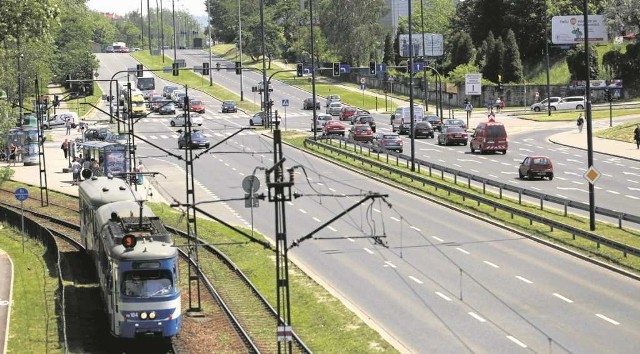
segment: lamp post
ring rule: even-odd
[[[239,26],[238,35],[239,41],[238,39],[239,49],[239,60],[242,66],[243,59],[242,58],[242,28],[241,13],[240,0],[237,1],[238,7],[238,18]],[[243,74],[241,69],[240,74],[240,100],[243,101]]]
[[[161,35],[160,33],[161,39],[161,44],[162,58],[163,64],[165,60],[164,51],[164,35],[163,16],[163,5],[162,0],[160,0],[160,19]]]
[[[315,72],[314,44],[313,17],[313,11],[312,0],[309,0],[310,24],[310,41],[311,61],[312,73],[311,71],[312,79],[312,85],[313,123],[313,128],[314,140],[317,140],[317,131],[316,127],[317,123],[316,100],[315,74]]]
[[[177,58],[176,49],[177,51],[177,40],[176,35],[177,37],[176,31],[175,12],[175,0],[172,0],[172,11],[173,31],[173,43],[174,59],[174,63],[176,62]]]
[[[413,60],[414,52],[413,54],[412,25],[412,1],[407,1],[408,5],[408,17],[409,39],[409,49],[408,71],[409,77],[409,95],[410,117],[410,127],[412,133],[414,129],[414,110],[413,87]],[[414,135],[416,134],[411,134],[411,171],[415,171],[415,142]]]
[[[19,118],[18,125],[22,127],[23,119],[23,87],[22,70],[21,63],[23,58],[23,54],[21,53],[20,40],[20,35],[18,34],[16,41],[17,48],[18,52],[17,60],[18,78],[18,92]]]
[[[150,16],[151,16],[149,0],[147,0],[147,13],[148,17],[147,21],[148,33],[148,42],[149,54],[151,55],[152,48],[151,39],[152,38],[151,33],[151,20]]]
[[[264,111],[263,120],[263,124],[266,128],[270,119],[268,106],[269,102],[268,95],[269,97],[269,89],[267,81],[266,72],[266,53],[265,34],[264,11],[264,0],[260,0],[260,18],[261,26],[262,48],[262,76],[263,106]]]
[[[143,12],[143,0],[140,0],[140,17],[141,35],[141,49],[144,45],[144,31]]]
[[[544,6],[545,19],[544,23],[545,29],[545,45],[546,67],[546,81],[547,90],[546,88],[547,94],[547,108],[548,116],[551,116],[550,101],[550,68],[549,57],[548,34],[548,25],[547,20],[548,22],[547,5],[547,0],[543,0],[545,5]]]
[[[211,12],[210,3],[211,2],[207,1],[208,24],[208,35],[209,57],[209,78],[210,86],[214,85],[213,84],[212,79],[212,35],[211,30],[212,32],[211,19]]]

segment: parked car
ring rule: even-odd
[[[355,107],[347,106],[343,106],[340,113],[340,120],[348,120],[350,121],[352,116],[353,116],[356,114],[357,110]]]
[[[442,130],[438,136],[438,145],[443,145],[458,144],[467,145],[468,141],[468,135],[466,131],[462,128],[458,126],[452,125],[443,125]]]
[[[332,116],[328,114],[323,114],[321,113],[316,115],[316,118],[315,131],[321,131],[324,125],[329,121],[333,120],[333,116]],[[314,131],[314,125],[313,118],[311,118],[311,131]]]
[[[465,130],[467,129],[467,126],[464,120],[460,119],[445,119],[442,124],[442,127],[449,126],[456,126],[460,127]]]
[[[190,135],[187,135],[186,132],[181,132],[178,138],[178,146],[180,150],[189,146],[192,148],[200,148],[198,147],[208,148],[210,147],[210,143],[207,137],[199,131],[195,130],[197,131],[192,131]]]
[[[226,100],[222,102],[221,109],[222,113],[226,113],[231,112],[236,113],[237,111],[237,105],[235,101],[230,100]]]
[[[192,100],[194,99],[190,100],[189,105],[190,111],[199,113],[204,114],[205,112],[205,107],[203,102],[199,100]]]
[[[526,177],[531,180],[535,177],[539,177],[543,178],[546,177],[552,180],[554,175],[553,165],[551,159],[546,156],[527,156],[519,166],[519,175],[520,179],[524,179]]]
[[[158,113],[162,115],[169,114],[174,114],[176,113],[176,109],[175,105],[172,101],[168,100],[164,100],[160,102],[160,106],[158,108]]]
[[[341,121],[337,120],[331,120],[326,122],[322,129],[323,133],[324,136],[337,135],[344,136],[346,131],[346,127]]]
[[[331,103],[336,102],[340,102],[341,100],[340,96],[338,95],[328,95],[326,101],[326,107],[328,107]]]
[[[549,97],[548,99],[546,98],[543,100],[539,102],[535,103],[530,106],[530,109],[536,112],[540,112],[542,110],[547,110],[548,106],[548,102],[554,103],[560,101],[562,97]]]
[[[583,110],[586,105],[585,98],[582,96],[568,96],[570,97],[565,97],[558,101],[550,104],[550,108],[552,111],[559,110]]]
[[[176,86],[170,86],[170,85],[164,87],[162,93],[163,97],[167,98],[171,98],[171,96],[172,92],[178,89]]]
[[[365,123],[369,125],[374,133],[375,133],[377,128],[376,123],[372,115],[363,115],[358,117],[354,124],[365,124]]]
[[[402,154],[403,150],[403,141],[400,136],[396,133],[382,133],[375,136],[372,142],[374,151],[396,151]]]
[[[339,102],[333,102],[329,104],[326,110],[326,113],[331,115],[334,116],[339,116],[341,112],[342,106],[343,105]]]
[[[414,124],[414,128],[413,132],[409,131],[409,137],[420,138],[418,137],[434,138],[434,130],[430,123],[425,121],[421,121],[423,122],[417,122]]]
[[[371,128],[368,124],[354,124],[349,131],[349,138],[356,141],[366,142],[370,142],[373,140],[374,134]]]
[[[304,99],[303,104],[303,110],[311,110],[313,106],[313,97],[309,97],[309,98]],[[316,110],[319,110],[320,108],[320,103],[318,99],[316,99]]]
[[[170,120],[170,124],[172,127],[177,126],[185,126],[187,121],[187,117],[185,112],[174,117]],[[195,125],[201,126],[203,123],[203,118],[198,114],[190,114],[189,117],[192,126]]]
[[[424,116],[423,121],[426,121],[430,123],[432,127],[435,131],[440,131],[443,124],[442,121],[439,116],[435,115],[428,115]]]

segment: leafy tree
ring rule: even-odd
[[[461,65],[468,64],[472,60],[474,52],[473,44],[471,38],[467,33],[462,32],[455,35],[450,42],[452,45],[450,50],[449,61],[449,68],[452,69],[457,67]]]
[[[513,30],[508,30],[506,37],[504,40],[504,48],[503,71],[503,82],[512,82],[519,83],[523,81],[524,77],[523,69],[518,46]]]
[[[51,28],[59,14],[58,4],[58,0],[1,0],[0,5],[0,41],[4,41],[8,38],[19,39],[23,42],[39,39],[49,36]]]
[[[570,50],[567,55],[566,60],[570,74],[571,80],[586,80],[587,76],[586,71],[586,54],[584,46],[578,46],[577,48]],[[596,79],[598,76],[597,51],[596,46],[591,46],[590,51],[590,62],[589,79]]]
[[[386,64],[389,65],[393,65],[394,63],[395,52],[392,40],[392,36],[391,33],[387,33],[386,37],[385,35],[384,53],[382,61]]]
[[[493,82],[498,82],[498,75],[502,75],[504,70],[504,54],[505,50],[502,38],[498,37],[495,41],[495,45],[493,46],[493,50],[488,52],[485,65],[482,72],[485,78]],[[490,33],[490,37],[492,37],[492,33]]]
[[[448,73],[447,78],[449,82],[453,82],[459,85],[463,84],[465,81],[465,75],[472,73],[478,73],[479,71],[478,67],[469,63],[459,65],[452,70]]]

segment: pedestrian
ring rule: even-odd
[[[72,126],[71,120],[72,119],[68,118],[67,117],[65,125],[66,127],[66,134],[64,135],[70,135],[71,128]]]
[[[12,162],[15,167],[16,159],[16,153],[17,149],[15,145],[12,142],[9,149],[9,160],[8,162],[10,167]]]
[[[141,160],[140,159],[136,168],[136,172],[140,173],[139,174],[137,174],[137,183],[138,185],[142,185],[143,183],[143,174],[141,174],[143,171],[144,173],[144,167]]]
[[[69,145],[68,139],[65,139],[61,146],[61,149],[63,150],[65,161],[68,157]]]
[[[501,103],[501,99],[502,98],[498,97],[495,102],[495,104],[496,112],[499,113],[501,108],[502,102]]]
[[[535,95],[534,101],[535,103],[539,102],[540,96],[539,97],[539,92],[537,91],[536,90]]]
[[[637,147],[637,149],[640,149],[640,124],[637,124],[636,128],[634,130],[634,137]]]
[[[580,133],[581,133],[583,128],[584,122],[583,116],[581,112],[577,120],[577,124],[579,132]]]
[[[74,158],[73,162],[72,163],[73,183],[75,184],[79,182],[80,182],[80,173],[81,165],[77,158]]]

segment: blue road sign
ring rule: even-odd
[[[289,106],[289,100],[287,99],[282,99],[282,106],[285,107]]]
[[[413,71],[421,71],[425,68],[425,64],[421,62],[414,62],[413,65]]]
[[[15,192],[15,196],[18,201],[23,201],[27,199],[29,195],[28,190],[24,188],[20,187],[21,188],[17,188]]]
[[[303,67],[303,73],[306,74],[311,74],[313,71],[313,67],[309,66],[305,67]]]
[[[366,88],[366,84],[361,84],[361,90],[363,90],[363,92]]]
[[[379,63],[381,64],[377,64],[377,72],[386,72],[387,70],[387,65],[383,63]]]
[[[351,68],[350,65],[346,64],[340,64],[340,73],[342,74],[346,74],[351,72]]]

